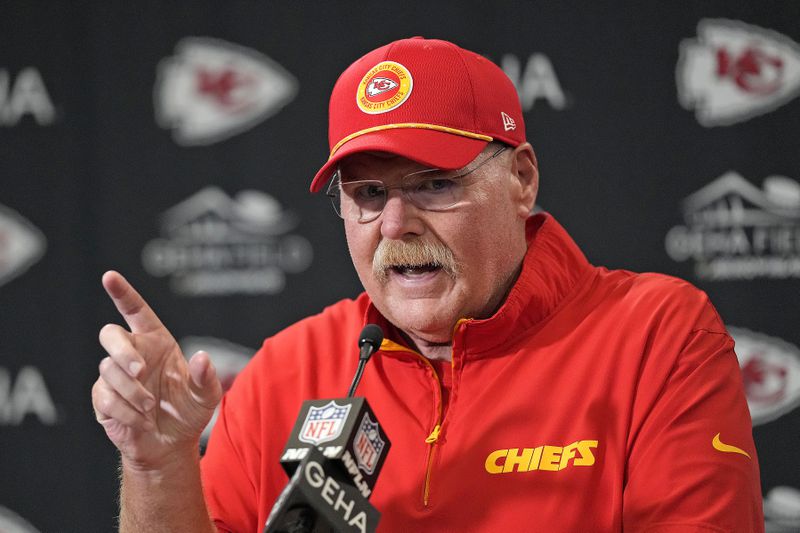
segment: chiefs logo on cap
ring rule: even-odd
[[[390,61],[384,61],[369,70],[362,80],[358,87],[356,98],[358,106],[363,112],[370,114],[378,114],[388,112],[403,104],[411,93],[413,86],[413,80],[409,71],[401,64]]]

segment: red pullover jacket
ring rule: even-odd
[[[440,372],[421,355],[404,346],[395,328],[378,313],[366,295],[338,303],[268,339],[225,397],[202,464],[204,489],[212,517],[221,532],[261,532],[272,505],[288,479],[278,462],[303,399],[342,397],[355,371],[358,334],[367,322],[379,323],[388,337],[368,365],[357,393],[366,397],[393,443],[370,501],[383,513],[378,531],[689,532],[763,532],[758,462],[751,434],[751,424],[732,341],[706,295],[684,281],[658,274],[640,274],[591,266],[561,226],[550,215],[536,215],[527,223],[529,249],[519,278],[501,308],[488,320],[461,319],[454,330],[452,360]]]

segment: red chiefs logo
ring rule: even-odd
[[[368,85],[366,90],[367,98],[373,101],[380,101],[385,100],[392,96],[388,91],[399,88],[399,80],[395,80],[384,77],[375,77]]]
[[[228,67],[215,71],[209,68],[201,66],[195,71],[195,80],[197,93],[211,99],[219,106],[235,112],[236,111],[253,106],[251,102],[239,98],[243,93],[256,83],[256,78]]]
[[[784,63],[780,57],[769,54],[756,47],[751,46],[742,51],[738,56],[734,56],[724,47],[717,48],[717,75],[719,79],[729,78],[742,90],[749,93],[768,95],[780,89],[782,83]]]
[[[363,113],[374,114],[384,113],[396,108],[404,103],[411,93],[413,86],[411,74],[403,65],[390,61],[384,61],[369,70],[362,79],[357,89],[356,98],[357,104]]]
[[[800,349],[784,340],[744,329],[729,326],[728,329],[735,341],[735,350],[740,363],[747,400],[754,425],[758,425],[775,419],[800,405]]]
[[[786,393],[788,370],[785,366],[769,362],[761,352],[752,354],[751,359],[741,368],[747,397],[752,401],[764,403],[776,403],[782,400]]]

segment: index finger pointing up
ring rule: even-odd
[[[145,333],[163,327],[162,323],[153,311],[141,296],[122,275],[115,271],[108,271],[103,275],[102,284],[118,310],[133,333]]]

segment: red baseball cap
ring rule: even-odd
[[[314,177],[310,188],[313,193],[321,190],[334,172],[339,161],[351,154],[364,151],[375,151],[392,153],[434,168],[457,169],[467,165],[494,139],[515,147],[526,141],[524,121],[517,92],[512,82],[499,67],[484,57],[446,41],[414,37],[393,42],[368,53],[349,66],[338,79],[331,94],[329,110],[330,158]]]

